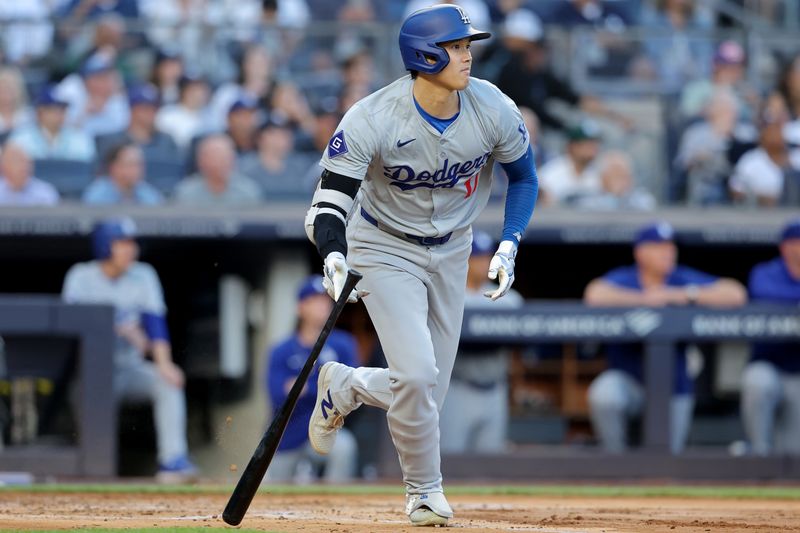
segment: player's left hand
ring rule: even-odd
[[[176,365],[171,361],[162,361],[156,365],[159,373],[167,383],[177,388],[182,388],[185,383],[185,377],[181,368]]]
[[[494,301],[503,296],[508,292],[514,280],[514,273],[515,259],[517,251],[517,244],[509,240],[505,240],[500,243],[497,251],[491,260],[488,273],[488,278],[492,280],[498,280],[500,286],[494,291],[488,291],[483,294]]]

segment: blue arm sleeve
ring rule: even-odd
[[[505,205],[504,222],[502,240],[511,240],[518,243],[531,218],[538,195],[538,181],[532,149],[529,144],[526,154],[512,163],[500,163],[508,177],[508,185]]]
[[[141,320],[143,328],[148,337],[151,341],[160,340],[169,342],[170,339],[167,325],[165,317],[161,315],[146,313],[141,314]]]

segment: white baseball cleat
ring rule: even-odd
[[[424,494],[406,494],[406,511],[413,526],[447,526],[448,520],[453,517],[453,511],[442,492],[435,492]]]
[[[338,430],[342,428],[344,421],[344,416],[340,414],[333,404],[330,388],[332,374],[337,371],[337,366],[346,366],[337,362],[331,361],[323,365],[319,370],[318,385],[316,404],[309,421],[308,432],[309,441],[315,451],[323,456],[329,454],[334,444]]]

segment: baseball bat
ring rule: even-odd
[[[343,289],[330,314],[305,364],[294,383],[284,403],[266,431],[243,472],[228,502],[222,515],[224,522],[234,527],[240,524],[252,501],[270,464],[301,393],[313,369],[315,363],[331,331],[347,302],[350,294],[362,277],[357,271],[349,269]]]

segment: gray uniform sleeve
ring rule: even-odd
[[[151,265],[145,264],[140,264],[142,278],[143,292],[142,312],[155,315],[162,316],[166,315],[166,305],[164,301],[162,286],[155,270]]]
[[[320,165],[331,172],[359,180],[363,179],[374,155],[378,153],[378,138],[370,123],[367,111],[361,105],[356,104],[345,114],[334,135],[330,140],[321,160]]]
[[[499,114],[499,118],[496,123],[496,143],[492,154],[498,163],[511,163],[524,156],[527,151],[529,143],[529,135],[520,112],[514,102],[506,94],[500,93],[501,100]]]
[[[83,269],[81,264],[76,264],[71,267],[66,274],[62,291],[62,299],[67,303],[81,303],[83,300],[83,289],[85,286],[81,279],[85,277],[82,274]]]

